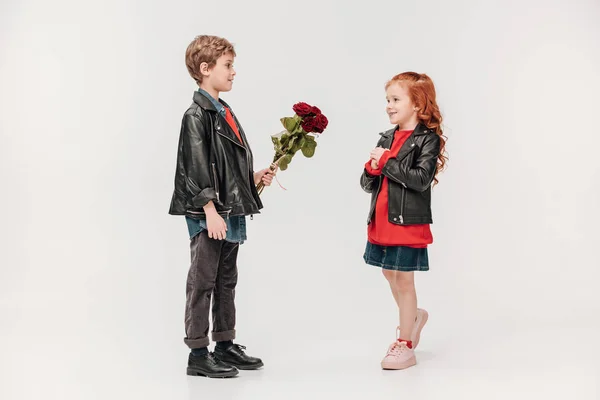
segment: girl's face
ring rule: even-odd
[[[414,129],[418,123],[417,112],[414,105],[411,100],[407,91],[398,83],[394,81],[386,90],[386,97],[387,103],[386,110],[391,124],[398,125],[400,129]]]

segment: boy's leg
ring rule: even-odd
[[[215,239],[209,239],[206,229],[191,240],[191,264],[187,279],[185,321],[186,337],[183,341],[192,349],[198,349],[189,354],[188,359],[187,374],[194,376],[220,377],[220,378],[237,376],[238,372],[236,368],[222,362],[209,353],[206,348],[210,342],[207,336],[209,329],[209,313],[211,297],[215,284],[223,242]]]
[[[239,244],[225,243],[221,253],[222,257],[218,272],[217,280],[214,293],[213,314],[213,329],[212,336],[213,340],[217,342],[214,353],[217,359],[227,364],[243,370],[258,369],[264,365],[261,359],[247,355],[244,350],[246,347],[231,343],[235,337],[235,324],[236,320],[235,316],[236,310],[234,302],[235,296],[235,289],[237,282],[237,257]]]
[[[212,311],[213,326],[212,337],[213,341],[218,342],[232,341],[235,337],[236,310],[235,305],[235,290],[238,278],[237,263],[237,259],[239,247],[239,243],[224,242],[221,251],[221,255],[219,265],[217,272]]]
[[[186,290],[185,328],[186,336],[184,340],[187,346],[191,349],[207,347],[209,343],[208,333],[209,329],[209,315],[211,296],[215,286],[223,242],[208,237],[208,232],[204,230],[193,238],[190,243],[191,253],[191,264],[188,274]]]

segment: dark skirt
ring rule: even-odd
[[[427,248],[415,248],[403,246],[384,246],[371,243],[367,241],[365,252],[363,257],[365,262],[370,265],[380,267],[384,269],[407,272],[414,271],[429,271],[428,253]]]

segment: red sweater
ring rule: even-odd
[[[388,178],[384,176],[379,194],[376,202],[375,215],[368,227],[368,239],[370,243],[387,246],[404,246],[418,248],[424,248],[433,242],[433,239],[429,224],[409,225],[397,225],[388,221]],[[381,175],[381,171],[386,162],[392,157],[396,157],[401,147],[413,131],[411,130],[397,130],[394,135],[394,139],[390,150],[386,151],[381,157],[379,162],[378,169],[372,169],[370,159],[365,165],[367,172],[372,175]]]

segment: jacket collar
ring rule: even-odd
[[[217,112],[218,111],[215,107],[212,101],[208,98],[202,93],[198,91],[195,91],[194,94],[193,99],[195,103],[203,109]],[[219,102],[229,109],[231,109],[229,105],[223,100],[219,98]]]
[[[415,138],[418,136],[430,134],[434,133],[433,130],[420,123],[419,123],[411,134],[404,143],[397,154],[396,158],[401,161],[410,153],[416,148],[417,148]],[[390,148],[392,144],[395,132],[398,128],[397,124],[394,128],[384,132],[380,134],[386,139],[384,143],[386,143],[387,148]]]
[[[217,133],[225,136],[236,144],[246,148],[247,144],[247,140],[242,128],[238,125],[240,135],[242,138],[243,143],[240,143],[232,128],[228,124],[223,116],[215,120],[214,128]],[[195,90],[194,97],[194,101],[197,105],[205,110],[212,111],[218,114],[218,111],[215,107],[212,100],[208,98],[201,92]],[[231,110],[230,106],[223,100],[219,98],[219,102],[224,106]],[[238,122],[232,110],[231,112],[236,123]]]
[[[426,127],[423,123],[418,123],[413,132],[410,136],[418,136],[423,135],[434,132],[434,130]],[[381,136],[388,138],[393,137],[394,134],[399,127],[397,124],[395,127],[391,129],[381,133]]]

